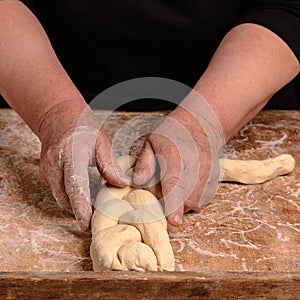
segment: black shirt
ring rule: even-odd
[[[288,45],[300,61],[300,1],[279,1],[203,0],[112,0],[108,1],[90,0],[85,1],[75,0],[24,0],[23,2],[34,12],[44,27],[62,64],[78,88],[87,98],[91,98],[112,85],[132,78],[153,76],[173,79],[193,87],[207,66],[212,56],[225,34],[234,26],[243,23],[255,23],[265,26],[281,37]],[[294,101],[297,97],[294,81],[291,85],[289,99]]]

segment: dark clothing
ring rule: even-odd
[[[44,27],[62,64],[78,88],[87,98],[91,98],[112,85],[132,78],[153,76],[173,79],[193,87],[207,66],[212,56],[225,34],[234,26],[243,23],[255,23],[267,27],[283,39],[289,46],[300,61],[300,1],[278,0],[271,1],[211,0],[114,0],[108,1],[90,0],[86,1],[72,0],[23,0],[39,19]],[[278,108],[290,108],[299,109],[300,89],[295,80],[279,93],[287,92],[289,96],[279,95],[282,101]]]

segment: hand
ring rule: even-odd
[[[109,183],[116,186],[122,186],[130,184],[128,180],[115,162],[112,152],[109,140],[103,128],[93,113],[85,103],[68,100],[54,106],[45,116],[42,121],[38,135],[42,143],[40,167],[41,175],[49,185],[54,197],[60,207],[74,214],[79,223],[81,228],[85,230],[89,228],[92,212],[90,196],[88,166],[92,165],[96,165],[103,179]]]
[[[219,151],[224,143],[221,128],[217,120],[205,101],[197,94],[193,92],[172,112],[168,116],[158,127],[154,132],[149,135],[142,149],[136,164],[133,180],[134,184],[139,185],[145,185],[153,176],[157,167],[156,163],[159,163],[161,184],[165,209],[165,214],[170,224],[176,226],[181,225],[183,213],[189,210],[197,210],[211,200],[217,190],[219,178]]]

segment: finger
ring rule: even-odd
[[[191,210],[198,211],[209,202],[210,202],[216,193],[218,188],[219,183],[220,169],[219,164],[218,155],[211,152],[204,153],[201,158],[199,157],[198,161],[202,160],[199,166],[199,178],[198,183],[195,188],[188,200],[185,203],[185,212]]]
[[[210,169],[210,159],[205,157],[204,159],[199,157],[196,158],[199,162],[198,168],[192,169],[188,168],[186,168],[191,170],[186,172],[190,174],[192,174],[195,178],[197,175],[196,184],[192,187],[190,187],[192,191],[191,194],[187,200],[185,201],[184,210],[186,212],[190,210],[197,211],[200,209],[200,200],[206,188],[208,181]]]
[[[168,183],[166,183],[162,184],[163,194],[165,194],[164,200],[165,206],[165,213],[168,221],[170,225],[177,226],[181,225],[182,223],[183,216],[184,212],[184,198],[185,192],[183,188],[179,188],[178,184],[174,184],[173,185],[172,180],[168,180]]]
[[[170,214],[167,218],[169,224],[176,227],[181,225],[183,221],[183,215],[184,213],[183,206],[180,206],[178,209],[174,210],[174,212]]]
[[[137,160],[134,171],[133,182],[134,184],[139,186],[147,183],[151,180],[155,173],[156,167],[156,162],[153,149],[151,145],[147,140],[144,144],[142,149]]]
[[[184,209],[184,203],[187,198],[187,193],[185,181],[184,165],[179,153],[177,147],[173,144],[166,138],[161,137],[156,147],[156,153],[158,162],[160,167],[161,175],[161,183],[163,196],[163,200],[165,209],[165,214],[170,224],[174,226],[178,226],[182,224],[182,220]]]
[[[64,186],[65,186],[64,182],[63,171],[56,165],[52,166],[49,164],[46,165],[42,164],[40,166],[40,172],[41,176],[48,184],[52,193],[52,194],[56,201],[59,207],[67,211],[72,214],[73,214],[72,206],[71,205],[68,197],[65,190]]]
[[[182,180],[176,176],[173,175],[172,171],[168,170],[165,177],[161,182],[165,209],[165,214],[169,223],[174,226],[178,226],[182,224],[182,220],[184,211],[184,204],[186,197],[186,191],[184,185],[182,185]]]
[[[209,175],[206,180],[203,184],[204,189],[199,202],[198,207],[200,208],[205,205],[213,198],[217,191],[219,185],[220,171],[219,161],[217,156],[212,156],[210,167],[210,171]]]
[[[109,184],[114,185],[119,187],[123,187],[127,185],[130,185],[131,181],[122,171],[120,167],[117,163],[114,156],[112,151],[110,142],[106,134],[101,127],[96,143],[95,148],[95,159],[97,167],[99,171],[102,176]]]
[[[74,149],[72,154],[68,155],[69,161],[65,162],[64,169],[64,180],[66,192],[70,200],[71,205],[76,218],[82,230],[87,230],[89,227],[92,214],[92,210],[90,198],[89,185],[89,177],[88,173],[89,155],[84,147],[83,149]]]

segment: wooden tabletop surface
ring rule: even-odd
[[[236,159],[264,159],[284,153],[291,153],[296,160],[295,170],[288,175],[279,177],[260,185],[246,185],[230,183],[221,183],[216,196],[200,213],[187,214],[181,227],[168,229],[176,260],[176,272],[169,279],[170,283],[176,278],[192,278],[199,283],[200,278],[209,288],[209,283],[202,278],[214,277],[208,274],[219,274],[219,282],[229,282],[229,278],[250,278],[254,274],[263,274],[260,278],[272,278],[277,282],[287,282],[299,285],[300,251],[300,118],[300,111],[264,111],[242,129],[225,147],[226,157]],[[94,280],[89,254],[90,234],[81,232],[72,216],[58,208],[48,188],[40,178],[38,169],[40,145],[38,140],[20,118],[12,110],[0,110],[0,264],[1,280],[6,283],[13,278],[23,278],[23,283],[30,279],[32,274],[40,274],[44,279],[46,272],[52,272],[50,278],[62,278],[64,272],[76,272],[80,278],[88,278]],[[113,113],[95,112],[101,120],[106,119],[105,126],[112,141],[114,151],[117,156],[128,153],[137,154],[142,144],[143,139],[142,135],[151,131],[161,119],[164,113]],[[105,272],[104,278],[126,278],[118,272]],[[153,278],[161,278],[162,274],[152,275],[144,273],[144,277],[157,283]],[[134,273],[127,274],[127,278],[140,280],[142,275]],[[284,299],[296,299],[294,295],[300,295],[300,287],[291,294]],[[228,290],[236,288],[231,282]],[[194,294],[200,299],[199,290]],[[183,299],[174,297],[169,299]]]

